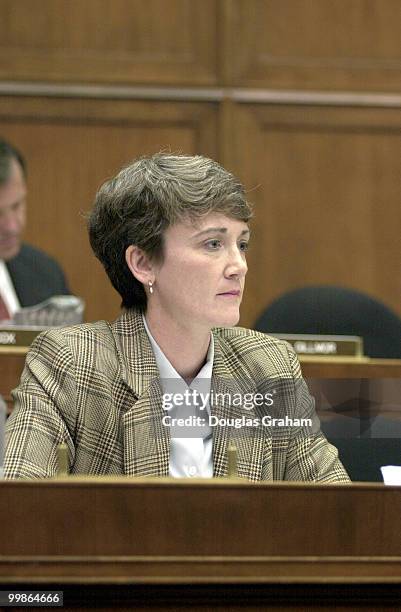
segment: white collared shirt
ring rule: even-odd
[[[210,406],[208,402],[202,411],[198,406],[194,407],[195,415],[205,419],[205,425],[199,429],[194,428],[192,434],[189,427],[181,428],[171,428],[171,437],[169,473],[171,477],[213,477],[213,466],[212,449],[213,445],[212,432],[208,422],[210,411]],[[189,386],[172,365],[154,339],[150,331],[144,315],[143,317],[144,325],[154,353],[161,380],[163,394],[170,394],[175,392],[188,390],[202,393],[203,397],[210,397],[211,381],[214,357],[214,344],[213,335],[210,333],[210,342],[205,364]],[[173,418],[187,418],[186,406],[174,405],[167,414]],[[193,437],[184,437],[186,432],[190,433]],[[196,438],[196,431],[201,437]]]
[[[17,296],[8,270],[4,261],[0,259],[0,290],[1,296],[9,312],[11,317],[15,316],[14,315],[21,307]]]

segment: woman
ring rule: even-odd
[[[207,158],[160,154],[135,161],[100,188],[88,223],[91,246],[122,298],[123,314],[112,325],[104,321],[45,332],[36,339],[29,352],[19,388],[14,393],[16,406],[9,420],[5,468],[6,478],[51,476],[57,472],[57,445],[67,443],[71,473],[179,476],[223,476],[227,470],[227,448],[230,440],[237,446],[239,475],[250,480],[269,479],[335,481],[348,481],[334,447],[330,446],[316,425],[313,403],[303,383],[295,354],[288,344],[253,331],[236,328],[247,269],[246,260],[251,210],[239,181],[215,162]]]

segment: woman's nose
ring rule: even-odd
[[[244,252],[236,248],[230,255],[228,267],[228,275],[235,275],[241,277],[245,276],[247,272],[248,268]]]

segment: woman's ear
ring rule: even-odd
[[[136,245],[131,245],[126,248],[125,256],[126,262],[131,272],[136,279],[144,285],[147,286],[149,281],[154,282],[154,275],[153,266],[147,254]]]

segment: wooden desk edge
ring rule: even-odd
[[[61,487],[70,486],[74,487],[87,486],[95,486],[108,487],[112,486],[143,487],[160,487],[193,489],[194,488],[216,488],[265,489],[300,489],[315,490],[331,488],[346,489],[393,490],[401,487],[387,485],[375,482],[329,482],[325,483],[313,482],[262,481],[251,482],[244,479],[214,478],[200,478],[180,479],[168,477],[137,477],[121,475],[117,476],[96,476],[70,475],[68,476],[40,479],[8,479],[0,480],[0,487]]]

